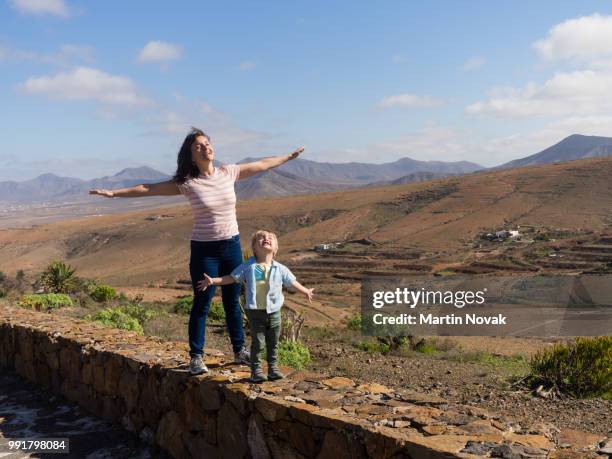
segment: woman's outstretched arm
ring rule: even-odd
[[[290,154],[281,156],[265,158],[251,163],[240,164],[240,172],[239,179],[243,179],[279,166],[290,160],[297,158],[304,150],[304,147],[300,147]]]
[[[89,190],[89,194],[105,196],[110,198],[115,197],[132,197],[155,196],[163,196],[176,195],[180,194],[177,183],[171,180],[169,181],[151,184],[143,184],[132,187],[112,190],[100,189],[93,189]]]

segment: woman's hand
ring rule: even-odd
[[[150,184],[141,184],[131,187],[111,190],[101,189],[93,189],[89,190],[89,194],[105,196],[111,198],[117,197],[118,198],[143,197],[148,196],[167,196],[180,194],[180,191],[176,182],[172,180],[168,180],[168,181]]]
[[[304,151],[304,147],[300,147],[290,154],[288,159],[291,160],[295,159]]]
[[[304,151],[304,147],[300,147],[288,155],[277,156],[275,157],[264,158],[260,160],[249,163],[243,163],[239,165],[240,169],[239,179],[244,179],[276,167],[280,166],[290,160],[295,159]]]
[[[89,194],[94,195],[100,195],[105,197],[112,198],[114,197],[114,192],[110,190],[102,189],[91,189],[90,191],[89,189]]]
[[[207,286],[213,285],[213,279],[205,273],[203,274],[203,278],[202,280],[198,282],[197,286],[199,290],[204,291],[209,287]]]
[[[309,303],[312,303],[313,295],[314,288],[310,288],[309,290],[307,287],[303,293],[307,296]]]

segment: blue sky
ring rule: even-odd
[[[27,179],[45,172],[87,178],[112,174],[126,167],[146,164],[168,173],[173,172],[177,149],[191,124],[210,132],[219,159],[229,163],[246,157],[286,153],[298,145],[306,145],[305,159],[334,162],[385,162],[408,156],[419,160],[468,160],[489,166],[534,153],[574,133],[612,136],[612,5],[608,2],[543,1],[303,2],[234,2],[226,6],[216,2],[134,2],[54,0],[2,0],[0,12],[0,180]]]

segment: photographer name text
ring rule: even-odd
[[[502,314],[493,315],[491,316],[472,314],[468,314],[460,315],[450,314],[439,316],[432,314],[412,314],[404,313],[396,315],[385,315],[381,313],[377,313],[372,316],[372,320],[375,325],[507,325],[507,317]]]

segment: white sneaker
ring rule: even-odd
[[[195,356],[191,358],[189,366],[189,371],[191,375],[197,375],[205,373],[209,371],[203,360],[202,356]]]

